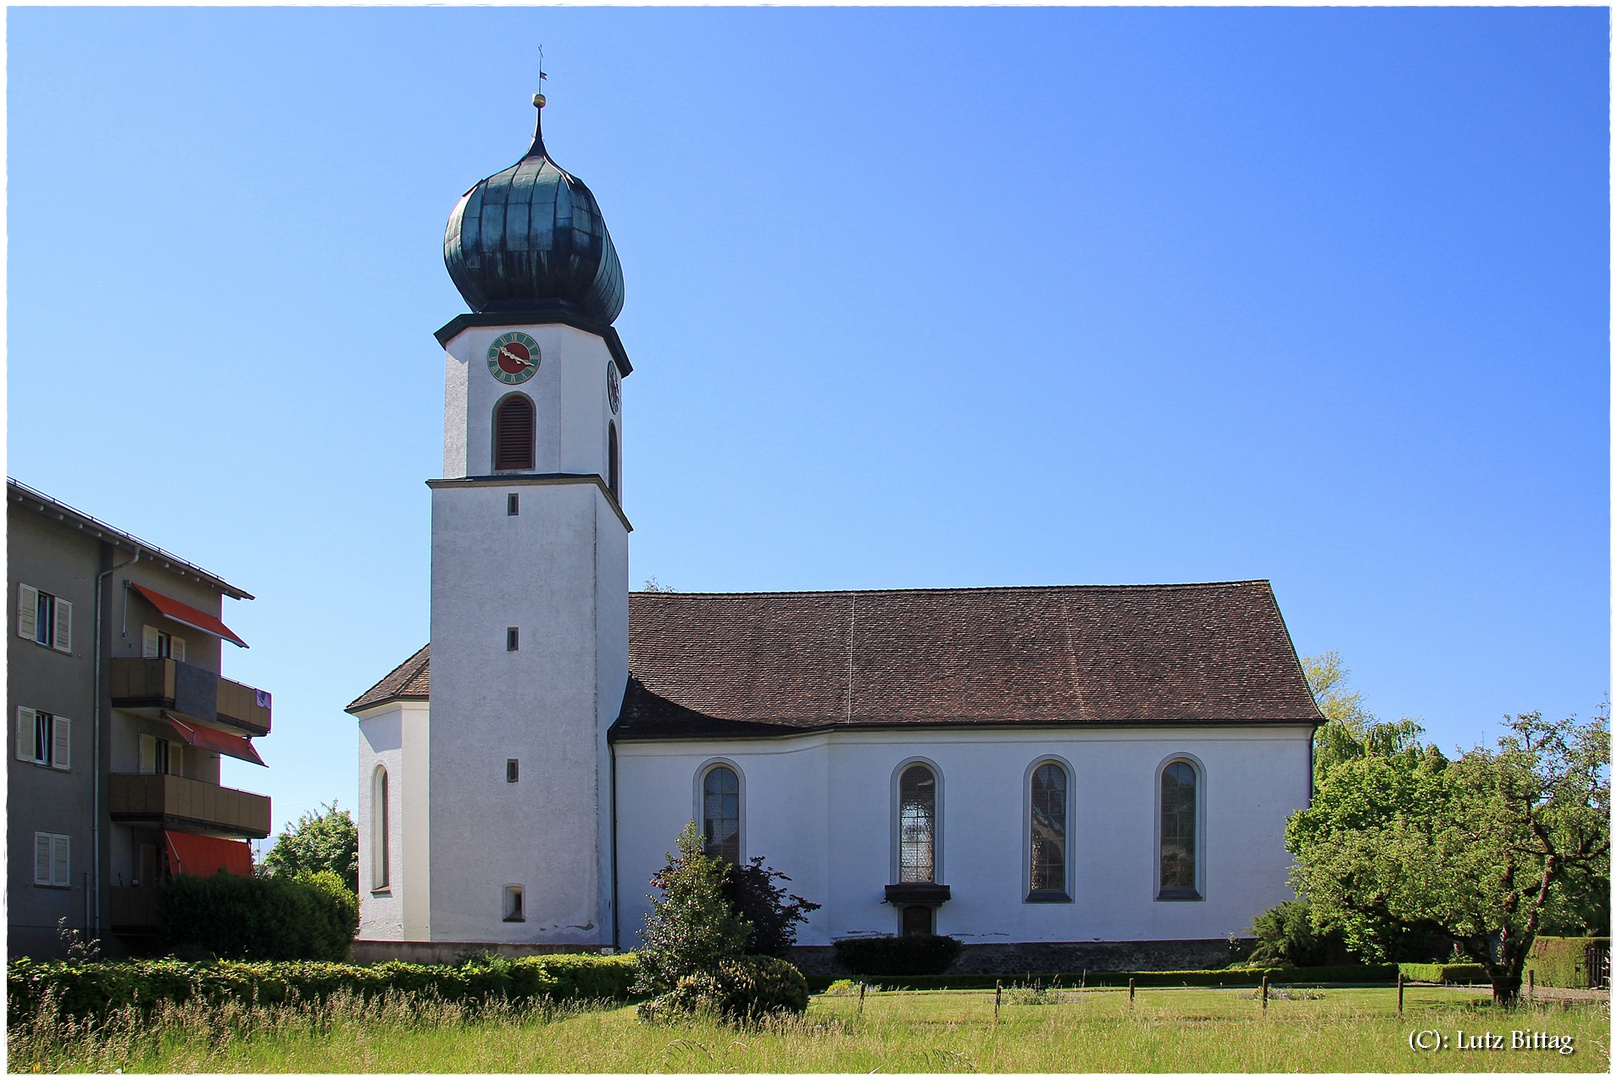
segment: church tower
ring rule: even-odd
[[[425,783],[426,857],[431,882],[414,881],[401,918],[406,940],[599,946],[613,944],[612,780],[606,736],[623,700],[628,673],[628,522],[622,508],[622,379],[632,368],[612,323],[625,297],[620,263],[595,199],[585,184],[552,163],[537,121],[532,145],[519,162],[473,185],[450,214],[443,247],[449,274],[470,308],[436,333],[446,353],[443,477],[428,482],[432,492],[431,676]],[[408,817],[413,793],[403,792]]]

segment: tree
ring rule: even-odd
[[[303,872],[331,871],[353,892],[358,892],[358,838],[357,827],[348,811],[338,809],[335,801],[328,805],[322,804],[323,813],[305,812],[294,825],[289,826],[279,834],[275,844],[265,859],[265,866],[271,874],[293,876]]]
[[[1297,858],[1292,884],[1312,902],[1316,926],[1341,928],[1350,949],[1362,956],[1376,951],[1389,930],[1414,937],[1437,935],[1488,971],[1497,1004],[1515,1001],[1532,941],[1546,923],[1592,909],[1591,891],[1609,891],[1610,822],[1609,719],[1603,712],[1587,722],[1545,722],[1538,713],[1517,715],[1494,749],[1479,747],[1451,762],[1435,747],[1421,743],[1415,723],[1371,724],[1349,748],[1357,753],[1331,765],[1318,783],[1312,806],[1293,815],[1287,827],[1287,847]]]
[[[745,864],[730,866],[725,876],[724,896],[742,918],[752,924],[752,930],[744,944],[744,952],[784,958],[796,939],[796,923],[807,922],[807,913],[821,907],[776,885],[774,880],[789,881],[789,877],[771,867],[764,867],[764,856],[755,856]]]
[[[753,927],[739,915],[724,895],[727,865],[723,860],[706,855],[695,823],[690,821],[677,839],[678,854],[668,853],[669,864],[650,880],[652,885],[663,892],[660,898],[652,896],[653,908],[645,917],[635,990],[663,995],[674,990],[683,976],[717,973],[722,961],[739,958]]]

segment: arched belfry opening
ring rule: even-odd
[[[614,423],[609,422],[608,439],[608,485],[614,499],[621,505],[621,461],[617,430]]]
[[[513,393],[501,399],[496,406],[494,416],[494,471],[530,471],[534,470],[535,426],[535,411],[533,403],[525,394]]]

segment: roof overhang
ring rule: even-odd
[[[532,311],[465,313],[458,315],[433,334],[440,345],[446,348],[450,341],[466,330],[475,327],[539,325],[564,325],[602,338],[622,376],[628,376],[633,369],[617,331],[613,327],[594,322],[577,313],[559,309],[547,309]]]

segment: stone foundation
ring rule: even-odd
[[[1222,938],[1210,939],[1109,942],[1040,942],[966,945],[947,974],[1018,974],[1030,972],[1133,971],[1195,970],[1223,967],[1250,955],[1257,945],[1255,939],[1241,938],[1234,943]],[[854,974],[836,962],[833,946],[795,946],[787,958],[806,974],[850,976]]]
[[[396,960],[420,964],[453,964],[465,954],[486,952],[509,958],[554,954],[600,954],[604,951],[600,946],[498,943],[438,942],[380,940],[354,940],[351,962],[364,965]]]

